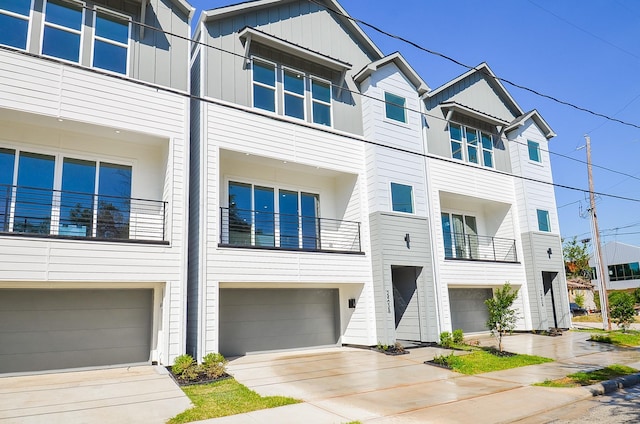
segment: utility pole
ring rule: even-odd
[[[602,319],[603,321],[603,329],[607,330],[611,330],[611,322],[609,312],[609,305],[606,284],[606,272],[601,253],[601,246],[597,218],[593,179],[592,173],[591,150],[590,136],[585,135],[586,145],[590,204],[591,224],[594,254],[600,278],[598,278]]]

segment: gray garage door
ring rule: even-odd
[[[152,290],[25,290],[1,289],[0,294],[0,373],[36,371],[147,362],[150,358],[152,310]]]
[[[237,356],[252,352],[309,347],[313,346],[334,345],[338,342],[338,289],[220,289],[220,352],[226,356]]]
[[[484,301],[492,297],[492,289],[486,289],[449,289],[449,296],[453,330],[460,328],[466,333],[488,331],[486,324],[488,317],[488,312]]]

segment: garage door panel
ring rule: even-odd
[[[220,289],[220,351],[226,355],[240,355],[250,352],[307,347],[334,344],[338,343],[337,303],[338,289]]]
[[[452,328],[455,329],[461,328],[465,333],[488,331],[486,324],[488,317],[488,311],[484,301],[492,297],[493,293],[491,288],[463,289],[453,289],[449,288],[449,295],[452,324]]]
[[[150,356],[152,299],[152,289],[114,290],[27,290],[7,289],[0,292],[0,372],[19,372],[148,362]]]

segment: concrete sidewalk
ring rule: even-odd
[[[237,380],[263,395],[284,395],[301,399],[305,403],[204,421],[211,424],[240,424],[273,422],[314,424],[333,423],[345,423],[356,420],[366,423],[489,423],[514,422],[526,419],[527,423],[544,422],[542,418],[536,422],[536,416],[546,411],[562,407],[593,395],[587,388],[560,389],[530,386],[535,382],[562,377],[580,370],[591,370],[615,363],[624,364],[640,369],[640,356],[636,349],[620,349],[613,346],[586,341],[588,333],[565,332],[563,336],[555,337],[527,334],[516,334],[505,339],[505,350],[549,357],[557,362],[471,376],[466,376],[422,363],[438,355],[451,352],[435,348],[412,348],[410,355],[388,356],[372,351],[348,348],[338,348],[305,352],[253,355],[232,360],[228,369]],[[493,339],[483,338],[481,344],[494,344]]]

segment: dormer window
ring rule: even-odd
[[[286,69],[283,69],[284,111],[285,116],[290,116],[301,119],[305,119],[305,78],[303,73]]]
[[[48,0],[45,7],[45,17],[43,38],[42,45],[42,54],[78,63],[80,60],[80,50],[82,35],[82,26],[84,13],[82,5],[56,0]]]
[[[0,33],[0,44],[26,50],[27,44],[31,6],[31,0],[14,0],[12,1],[4,1],[0,2],[0,28],[4,28]]]
[[[276,98],[275,94],[276,90],[276,68],[274,64],[261,61],[254,60],[252,68],[253,90],[253,103],[254,107],[274,112],[276,111]]]
[[[450,143],[451,144],[452,158],[492,168],[494,167],[493,154],[493,135],[486,132],[455,123],[449,123]]]
[[[93,54],[92,64],[94,67],[122,74],[127,74],[129,40],[130,36],[130,28],[128,20],[123,17],[118,17],[113,14],[107,13],[97,10],[95,16]]]

